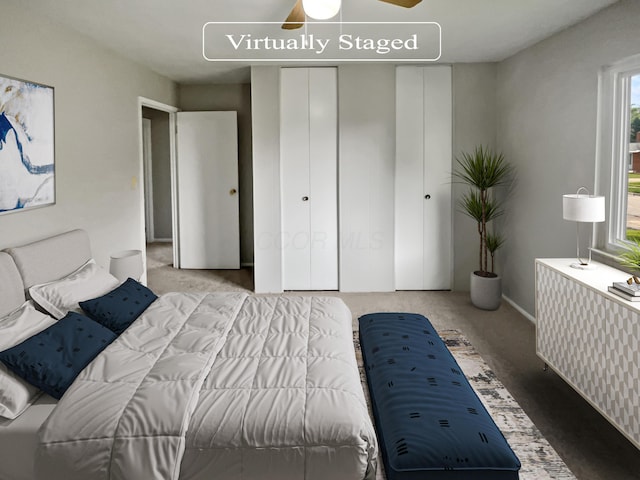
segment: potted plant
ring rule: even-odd
[[[463,153],[456,160],[458,167],[454,174],[458,181],[470,187],[460,200],[461,210],[476,221],[479,237],[479,257],[478,270],[472,272],[470,286],[472,303],[479,308],[489,310],[495,310],[500,306],[502,294],[502,286],[501,277],[494,272],[494,261],[495,253],[503,244],[505,240],[503,236],[490,230],[491,221],[503,214],[500,200],[495,198],[493,191],[494,187],[507,186],[511,181],[512,166],[505,161],[503,154],[494,152],[487,148],[480,146],[475,148],[473,153]]]

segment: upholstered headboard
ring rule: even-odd
[[[0,318],[16,309],[25,302],[24,286],[21,277],[15,264],[11,256],[6,253],[0,252]]]
[[[25,290],[34,285],[44,283],[62,278],[76,270],[91,259],[91,249],[88,234],[83,230],[77,229],[18,247],[9,248],[5,250],[12,258],[22,279],[23,286]]]

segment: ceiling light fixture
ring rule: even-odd
[[[335,16],[339,11],[341,7],[341,0],[302,0],[303,8],[306,15],[317,20],[326,20]]]

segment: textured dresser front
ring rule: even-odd
[[[640,305],[620,299],[607,291],[607,285],[629,276],[620,271],[600,264],[596,270],[588,271],[566,268],[570,264],[559,259],[538,259],[536,263],[536,334],[537,354],[640,449]]]

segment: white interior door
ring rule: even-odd
[[[177,117],[177,186],[179,252],[180,268],[207,269],[236,269],[240,267],[239,241],[238,163],[237,142],[237,112],[178,112]]]
[[[281,168],[283,288],[289,290],[334,290],[338,288],[337,207],[337,77],[335,68],[282,68],[281,73],[281,123],[280,127]]]

